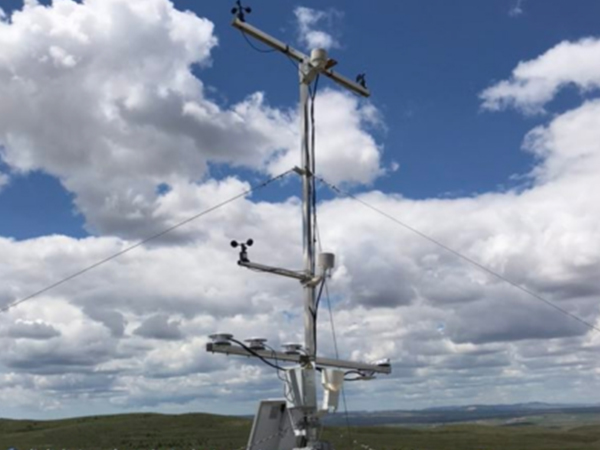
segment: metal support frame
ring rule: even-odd
[[[229,355],[252,357],[260,356],[262,358],[277,361],[301,364],[306,364],[308,359],[305,355],[297,354],[290,354],[281,352],[266,350],[256,350],[252,353],[240,347],[234,346],[220,345],[208,343],[206,349],[208,352]],[[314,363],[317,368],[337,368],[368,373],[391,374],[391,367],[387,364],[383,364],[379,365],[375,364],[351,361],[340,360],[320,357],[316,357]]]
[[[371,364],[317,357],[316,340],[316,286],[323,281],[325,274],[319,275],[315,274],[315,218],[313,201],[315,189],[315,154],[311,143],[310,84],[319,75],[323,75],[351,92],[366,97],[371,95],[364,83],[364,75],[355,82],[333,71],[332,67],[338,63],[328,58],[323,50],[316,50],[316,54],[322,55],[321,59],[315,58],[312,62],[310,57],[245,22],[243,15],[233,20],[232,25],[244,33],[279,51],[298,63],[299,73],[302,165],[295,170],[302,178],[303,203],[302,207],[303,225],[303,248],[304,270],[298,272],[251,262],[243,252],[238,264],[243,267],[296,279],[301,282],[304,293],[304,354],[279,352],[259,349],[255,350],[232,345],[226,340],[219,343],[209,343],[206,348],[208,352],[259,358],[294,363],[300,366],[289,370],[299,370],[311,381],[306,384],[311,392],[311,396],[316,396],[316,383],[314,379],[316,369],[335,368],[361,373],[366,380],[377,373],[384,374],[392,373],[388,360],[378,364]],[[319,412],[316,406],[302,409],[302,430],[296,430],[299,448],[306,449],[317,449],[330,448],[318,440],[320,427]]]
[[[312,280],[304,273],[276,267],[261,264],[248,261],[243,261],[239,260],[238,265],[254,270],[262,272],[269,273],[296,279],[303,283],[307,283]]]
[[[232,26],[279,51],[300,63],[308,60],[308,56],[271,36],[265,33],[253,26],[236,18],[232,23]],[[324,69],[321,73],[343,87],[359,95],[366,97],[370,97],[370,91],[365,87],[349,79],[330,69]]]

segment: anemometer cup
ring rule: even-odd
[[[254,242],[253,239],[248,239],[245,243],[241,243],[235,240],[232,240],[230,243],[231,247],[236,248],[239,246],[240,246],[243,248],[252,246]]]

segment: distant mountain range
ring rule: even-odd
[[[493,410],[498,411],[531,410],[548,410],[570,408],[589,408],[600,407],[600,404],[569,404],[534,402],[530,402],[526,403],[509,404],[489,405],[480,405],[480,404],[461,406],[447,406],[427,408],[419,411],[490,411]]]
[[[573,415],[600,415],[600,405],[594,404],[555,404],[538,402],[516,404],[447,406],[429,408],[421,410],[402,410],[367,412],[366,411],[350,412],[347,416],[342,412],[325,418],[325,423],[332,425],[344,425],[347,421],[352,425],[358,426],[391,425],[424,425],[445,424],[465,422],[478,422],[497,419],[511,423],[518,419],[522,420],[527,417],[543,415],[547,416],[568,414]]]

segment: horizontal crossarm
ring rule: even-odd
[[[236,18],[232,23],[233,26],[243,32],[251,36],[269,46],[289,56],[300,63],[308,60],[308,56],[273,37],[251,25]]]
[[[285,54],[300,63],[308,62],[310,58],[306,55],[251,25],[236,18],[231,24],[236,28],[269,46]],[[322,69],[321,73],[343,87],[359,95],[366,97],[370,97],[370,91],[362,85],[349,79],[330,69]]]
[[[206,348],[207,352],[250,357],[260,356],[262,358],[277,361],[300,363],[306,358],[302,355],[298,354],[290,354],[267,350],[253,350],[254,354],[243,348],[231,345],[220,345],[212,343],[208,343]],[[326,368],[337,368],[341,369],[372,373],[391,374],[391,365],[378,365],[359,362],[339,360],[321,357],[317,357],[315,362],[317,367]]]
[[[278,275],[296,279],[304,283],[308,282],[312,279],[304,274],[304,273],[281,268],[274,267],[256,263],[248,261],[239,261],[238,265],[257,271],[268,273],[276,274]]]

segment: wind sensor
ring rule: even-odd
[[[330,253],[315,254],[316,225],[315,176],[315,156],[312,135],[311,85],[321,74],[347,90],[364,97],[369,96],[364,73],[358,75],[355,82],[331,70],[338,62],[328,57],[326,49],[313,49],[308,56],[247,23],[245,15],[252,11],[238,0],[232,11],[234,18],[232,25],[243,33],[254,38],[298,63],[299,75],[301,124],[301,167],[293,169],[302,179],[302,197],[304,270],[296,271],[258,263],[250,260],[248,252],[255,242],[250,238],[244,242],[232,241],[231,246],[239,250],[238,265],[253,270],[293,278],[300,282],[304,292],[304,345],[293,343],[283,345],[283,351],[277,351],[267,345],[265,339],[257,338],[248,339],[244,343],[233,338],[231,334],[222,333],[211,335],[211,342],[206,345],[209,352],[258,358],[272,367],[284,373],[285,391],[285,400],[261,401],[254,423],[247,449],[260,448],[264,450],[331,450],[331,445],[319,439],[321,416],[337,409],[339,397],[344,381],[366,380],[374,378],[376,374],[391,374],[390,361],[386,359],[373,363],[367,363],[326,358],[317,355],[317,337],[316,326],[318,307],[324,284],[334,267],[335,257]],[[322,407],[317,406],[317,372],[321,374],[321,384],[324,393]],[[292,363],[291,367],[282,367],[281,363]]]
[[[236,7],[232,8],[232,14],[235,15],[238,20],[242,22],[245,22],[245,14],[248,14],[252,12],[252,9],[249,7],[244,7],[241,2],[241,0],[237,0],[236,5]]]

